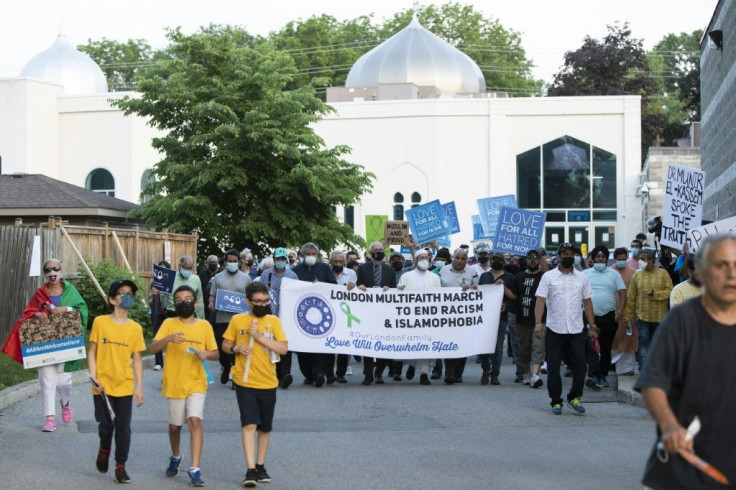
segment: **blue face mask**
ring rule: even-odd
[[[627,261],[625,260],[617,260],[616,263],[616,267],[617,267],[621,269],[625,268],[627,264]]]
[[[124,309],[128,310],[132,308],[134,304],[134,295],[130,294],[124,294],[120,296],[120,304],[119,306]]]
[[[640,253],[640,249],[638,248],[631,248],[631,254],[634,256],[638,255]]]
[[[286,266],[286,262],[284,261],[275,261],[274,264],[275,269],[279,270],[283,270]]]
[[[606,264],[604,263],[594,263],[594,265],[593,266],[596,271],[601,272],[605,270],[606,268]]]
[[[233,273],[237,272],[239,268],[239,264],[237,263],[227,263],[226,266],[228,272]]]
[[[581,257],[576,255],[574,258],[574,265],[576,266],[580,264]]]
[[[190,278],[192,274],[192,271],[190,270],[184,269],[180,269],[180,273],[183,278],[186,279]]]

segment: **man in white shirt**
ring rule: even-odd
[[[591,299],[593,294],[590,282],[586,275],[574,269],[574,257],[579,248],[566,241],[558,247],[559,265],[543,275],[536,293],[535,318],[536,322],[534,334],[539,338],[546,337],[548,374],[548,393],[551,399],[552,410],[554,414],[562,414],[562,386],[560,372],[562,354],[566,347],[569,348],[574,375],[571,389],[567,396],[568,405],[579,414],[586,413],[580,399],[583,393],[586,369],[584,326],[582,319],[583,307],[590,327],[590,336],[597,338],[593,307]],[[545,306],[547,307],[546,324],[542,322]]]
[[[475,252],[478,263],[472,265],[471,267],[479,276],[486,272],[490,271],[491,268],[490,251],[487,247],[481,245]]]
[[[412,289],[439,288],[441,284],[439,276],[428,270],[429,266],[429,254],[425,249],[416,250],[414,259],[415,267],[411,270],[402,274],[397,287],[399,290]],[[410,361],[406,376],[409,381],[414,377],[415,370],[420,373],[420,383],[423,385],[430,385],[429,372],[430,359],[416,359]]]

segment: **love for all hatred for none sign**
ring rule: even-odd
[[[546,219],[546,213],[532,211],[504,206],[500,208],[495,239],[493,243],[493,250],[518,255],[525,255],[529,250],[540,247]]]
[[[279,315],[289,343],[289,349],[297,352],[332,353],[401,359],[459,358],[477,354],[494,352],[504,286],[486,285],[464,291],[460,288],[435,288],[407,290],[371,288],[364,292],[357,289],[348,291],[345,287],[323,283],[313,283],[284,278],[281,284]]]
[[[414,240],[420,245],[425,244],[437,239],[445,239],[451,232],[452,226],[441,205],[438,199],[428,203],[406,210],[405,212]]]
[[[479,216],[483,231],[487,238],[495,239],[495,237],[500,209],[505,206],[517,208],[516,199],[514,195],[505,195],[503,196],[493,197],[478,199],[477,203],[479,211]]]
[[[681,250],[687,239],[687,232],[692,228],[700,227],[702,223],[702,214],[705,173],[695,169],[673,165],[669,165],[665,190],[664,208],[662,216],[662,223],[661,244]]]

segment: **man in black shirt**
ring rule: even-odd
[[[508,319],[508,307],[511,301],[510,299],[504,298],[501,308],[498,332],[495,353],[491,354],[484,354],[480,355],[482,371],[481,384],[486,386],[490,380],[491,384],[496,385],[500,384],[499,377],[500,369],[503,358],[503,346]],[[498,252],[492,254],[491,263],[491,270],[482,274],[479,279],[479,285],[500,283],[505,285],[506,288],[511,288],[513,283],[514,276],[504,270],[504,255]]]
[[[664,445],[665,452],[653,448],[645,469],[643,484],[654,489],[685,488],[722,488],[711,478],[687,462],[679,453],[683,451],[692,451],[724,474],[732,484],[736,481],[736,427],[733,420],[736,409],[736,372],[733,368],[733,353],[736,346],[736,234],[717,234],[709,237],[697,252],[695,263],[705,288],[702,296],[691,299],[674,307],[662,321],[654,337],[642,372],[634,388],[642,393],[646,406],[657,425],[657,437]],[[693,439],[684,428],[691,424],[695,416],[700,417],[701,429]]]

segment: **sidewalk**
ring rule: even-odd
[[[617,398],[618,402],[630,404],[637,406],[644,407],[643,400],[641,394],[635,391],[633,387],[638,378],[638,374],[633,376],[617,376]]]

